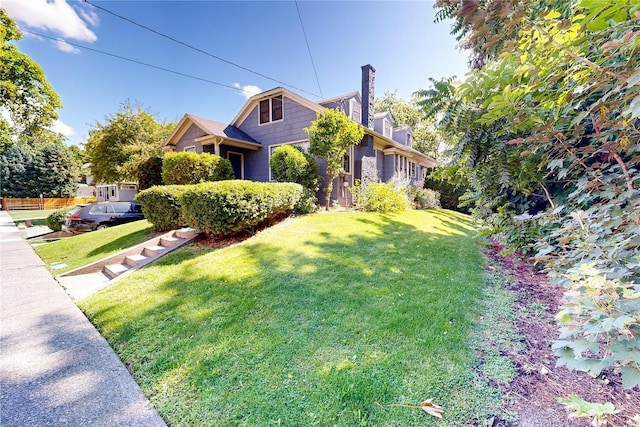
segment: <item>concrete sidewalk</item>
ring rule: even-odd
[[[5,211],[0,211],[0,426],[167,426],[144,396],[138,386],[110,347],[52,277]]]

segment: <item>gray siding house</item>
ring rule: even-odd
[[[395,128],[389,112],[374,114],[374,86],[375,70],[368,64],[362,68],[362,94],[355,92],[317,102],[311,101],[282,87],[278,87],[256,95],[249,99],[230,124],[226,124],[188,114],[183,117],[163,145],[164,151],[192,151],[198,153],[211,153],[229,159],[233,167],[236,179],[243,179],[266,182],[272,180],[269,164],[271,155],[278,146],[292,144],[308,150],[309,138],[303,129],[309,126],[316,118],[316,112],[326,108],[338,108],[353,120],[363,125],[365,134],[361,142],[355,146],[345,158],[345,172],[336,178],[331,198],[344,206],[351,205],[351,196],[348,189],[357,179],[366,182],[390,180],[394,175],[408,180],[415,185],[421,185],[428,168],[436,166],[436,161],[412,148],[412,133],[409,127]],[[326,165],[319,159],[321,176],[325,176]],[[321,190],[318,195],[322,204],[325,195]]]

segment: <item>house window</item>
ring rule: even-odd
[[[183,149],[184,152],[194,152],[195,154],[196,150],[196,147],[194,146],[188,146]]]
[[[351,173],[351,150],[350,148],[344,156],[343,161],[343,165],[344,173],[349,174]]]
[[[259,102],[259,124],[266,124],[271,122],[278,121],[283,119],[283,99],[282,94],[274,97],[263,100]]]
[[[361,123],[361,105],[355,101],[354,100],[351,104],[351,118],[358,123]]]
[[[391,138],[391,122],[385,119],[384,122],[384,126],[383,135],[386,137]]]

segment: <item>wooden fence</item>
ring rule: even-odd
[[[6,198],[2,198],[2,210],[43,210],[58,209],[73,205],[89,203],[97,201],[95,197],[60,198]]]

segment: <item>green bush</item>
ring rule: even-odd
[[[49,228],[54,232],[61,231],[62,225],[65,219],[66,214],[73,208],[71,207],[65,207],[67,208],[62,208],[55,211],[49,215],[46,219],[46,223]]]
[[[314,193],[318,191],[320,178],[318,174],[319,166],[315,159],[310,155],[304,152],[301,147],[290,145],[283,145],[275,149],[271,157],[270,164],[274,180],[281,182],[290,182],[297,183],[308,189],[312,190]]]
[[[180,195],[180,202],[182,206],[184,218],[189,226],[214,236],[232,235],[241,231],[250,231],[260,224],[291,212],[302,197],[303,189],[301,185],[293,183],[265,183],[237,180],[231,180],[211,183],[204,183],[189,187]]]
[[[162,174],[163,161],[161,157],[151,157],[139,165],[137,174],[138,180],[138,186],[139,190],[144,190],[157,185],[163,185]]]
[[[397,186],[393,182],[381,183],[370,183],[364,189],[361,185],[358,179],[355,185],[350,189],[352,193],[352,199],[356,208],[371,212],[380,212],[387,213],[400,212],[406,210],[408,206],[408,202],[405,188]]]
[[[291,182],[301,184],[304,188],[304,193],[294,210],[297,214],[303,214],[314,212],[317,208],[317,200],[316,193],[319,188],[320,177],[318,174],[319,166],[315,159],[310,155],[304,152],[301,147],[292,145],[283,145],[275,149],[271,157],[270,164],[274,180],[278,182]]]
[[[166,185],[184,185],[201,183],[201,182],[222,180],[234,178],[232,166],[227,159],[222,159],[220,156],[208,153],[199,154],[191,152],[174,152],[166,153],[163,158],[162,179]]]
[[[156,186],[142,191],[137,194],[136,198],[142,205],[142,209],[146,219],[154,225],[154,229],[158,231],[162,231],[179,228],[187,223],[183,219],[179,196],[192,186],[180,185],[167,185],[165,186]]]
[[[440,196],[439,192],[430,189],[414,187],[415,186],[407,186],[407,195],[409,199],[413,204],[415,209],[425,209],[440,208]]]

